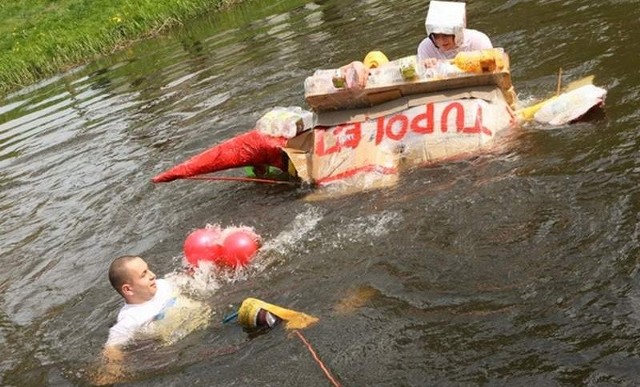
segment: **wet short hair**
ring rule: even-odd
[[[126,264],[136,259],[142,259],[141,257],[132,255],[127,255],[116,258],[111,264],[109,270],[109,280],[114,289],[120,294],[122,295],[122,286],[130,280],[128,272],[126,268]]]

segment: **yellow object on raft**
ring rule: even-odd
[[[542,101],[531,106],[518,110],[516,113],[519,119],[527,121],[533,120],[535,115],[543,106],[557,98],[557,95],[548,99]]]
[[[458,53],[450,62],[453,64],[464,72],[477,73],[482,73],[498,71],[502,70],[504,68],[503,49],[494,48],[492,49],[487,49],[483,50]]]
[[[370,51],[365,57],[363,62],[366,67],[371,69],[379,67],[389,62],[389,60],[383,52],[379,51]]]
[[[463,71],[473,73],[482,73],[498,71],[504,69],[504,51],[500,48],[489,49],[467,52],[460,52],[450,62]],[[365,57],[363,62],[366,67],[370,69],[379,67],[390,62],[385,54],[380,51],[370,51]]]
[[[318,321],[318,318],[299,312],[284,308],[253,298],[247,298],[242,303],[238,312],[238,320],[241,325],[248,328],[256,328],[256,317],[261,308],[278,317],[286,322],[285,329],[301,329],[306,328],[314,324]]]

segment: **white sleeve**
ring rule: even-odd
[[[109,333],[107,341],[105,345],[108,346],[120,346],[124,345],[132,338],[135,328],[131,326],[132,320],[128,319],[123,319],[115,325],[109,329]]]
[[[494,48],[492,44],[489,37],[485,34],[479,31],[475,30],[465,30],[465,37],[469,33],[470,43],[470,50],[478,50],[489,49]]]
[[[427,58],[432,58],[437,57],[436,53],[437,49],[429,37],[425,38],[419,45],[417,51],[417,56],[420,61]]]

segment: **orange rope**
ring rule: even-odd
[[[341,384],[332,376],[330,372],[320,359],[314,350],[311,345],[299,331],[295,329],[295,333],[306,346],[314,359],[318,364],[325,375],[329,380],[335,387],[341,387]]]

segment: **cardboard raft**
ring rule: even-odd
[[[353,181],[359,186],[376,186],[393,184],[403,166],[435,163],[476,154],[490,147],[499,133],[516,124],[516,118],[501,85],[494,85],[404,96],[369,108],[327,112],[320,112],[318,126],[289,140],[284,149],[301,179],[319,186],[325,186],[335,182]]]

